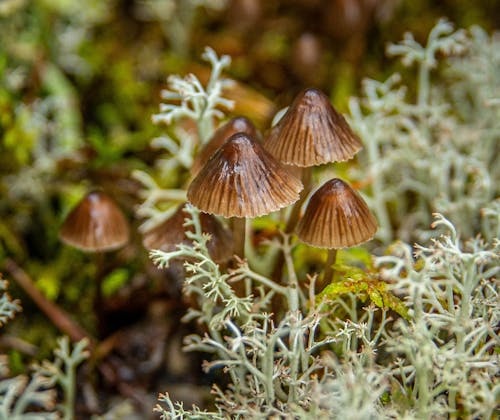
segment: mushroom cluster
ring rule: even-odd
[[[285,229],[286,234],[296,233],[301,241],[311,246],[329,249],[322,283],[328,284],[332,279],[337,249],[356,245],[371,239],[377,230],[377,223],[360,195],[345,182],[337,178],[328,181],[311,196],[302,216],[302,207],[312,190],[312,170],[314,166],[351,159],[361,148],[361,143],[342,116],[332,107],[327,96],[316,89],[306,89],[297,96],[281,119],[271,130],[264,142],[253,124],[243,116],[234,118],[218,129],[207,144],[197,153],[192,170],[192,180],[187,191],[187,201],[201,210],[200,223],[203,232],[211,235],[207,245],[210,256],[217,263],[224,264],[235,254],[241,258],[245,257],[246,220],[278,211],[292,205]],[[87,195],[68,216],[59,233],[62,241],[81,250],[96,253],[97,264],[95,307],[102,324],[102,297],[101,293],[102,271],[99,255],[103,252],[118,249],[128,242],[130,234],[126,219],[112,199],[102,192],[94,191]],[[143,233],[143,244],[146,249],[174,250],[179,243],[189,242],[186,231],[184,202],[169,219]],[[279,274],[275,280],[280,280],[283,264],[282,253],[275,263]],[[219,217],[229,219],[231,230],[226,229]]]
[[[301,208],[312,187],[312,168],[319,165],[345,161],[351,159],[362,147],[361,142],[351,129],[341,114],[334,109],[326,95],[317,89],[310,88],[302,91],[294,100],[283,117],[272,130],[265,143],[265,148],[279,160],[289,165],[300,168],[302,172],[302,178],[305,188],[300,199],[294,207],[285,230],[287,234],[293,232],[299,219]]]
[[[245,228],[245,219],[268,214],[293,204],[285,230],[289,234],[297,230],[298,238],[309,245],[330,249],[324,279],[330,282],[332,275],[331,266],[335,263],[336,249],[357,245],[372,238],[378,226],[362,197],[341,179],[333,179],[327,182],[313,194],[301,219],[300,215],[303,205],[312,190],[312,168],[319,165],[350,160],[362,147],[361,142],[341,114],[334,109],[326,95],[317,89],[309,88],[301,92],[294,100],[282,118],[270,131],[269,135],[262,144],[258,141],[256,130],[248,120],[242,117],[234,119],[219,129],[195,160],[194,177],[188,189],[188,201],[205,213],[231,219],[236,254],[244,258]],[[277,268],[281,274],[282,256],[277,260]],[[301,181],[294,175],[299,170]]]
[[[296,232],[299,239],[308,245],[330,249],[322,281],[330,282],[337,249],[357,245],[370,239],[376,233],[377,225],[364,200],[347,183],[337,178],[327,182],[313,194],[301,218],[302,207],[313,189],[312,178],[312,168],[319,165],[350,160],[362,147],[361,142],[341,114],[334,109],[326,95],[317,89],[309,88],[299,93],[277,124],[271,128],[268,136],[262,141],[254,125],[246,117],[235,117],[217,129],[207,144],[199,151],[193,162],[192,179],[187,191],[187,200],[202,212],[200,221],[203,232],[210,234],[209,252],[214,261],[221,263],[226,262],[234,254],[241,258],[245,257],[246,220],[271,213],[292,205],[285,228],[285,233],[290,234]],[[148,249],[173,250],[177,244],[188,241],[184,231],[185,205],[181,205],[175,214],[161,224],[145,232],[143,238],[143,245]],[[274,279],[281,280],[284,259],[281,253],[275,262]],[[230,232],[223,227],[218,217],[229,219]]]

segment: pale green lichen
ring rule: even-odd
[[[212,48],[206,47],[201,57],[211,64],[212,71],[205,88],[195,74],[189,74],[184,79],[174,74],[168,78],[169,89],[161,91],[162,98],[170,102],[160,104],[160,113],[153,115],[153,122],[170,124],[174,121],[181,118],[189,118],[196,122],[198,129],[198,139],[201,145],[206,143],[213,130],[214,118],[220,118],[225,116],[219,108],[232,109],[233,101],[223,98],[223,89],[231,85],[232,81],[222,77],[222,71],[231,64],[230,56],[224,55],[219,58]],[[180,104],[172,104],[171,101],[180,101]]]
[[[500,344],[497,328],[500,317],[500,310],[498,290],[498,274],[500,270],[500,244],[497,238],[489,245],[479,237],[462,242],[452,223],[437,213],[433,227],[444,227],[445,232],[426,246],[417,246],[414,258],[410,247],[402,244],[393,247],[391,251],[400,256],[388,256],[376,258],[377,264],[382,267],[381,273],[397,293],[405,295],[413,319],[408,323],[399,320],[387,339],[387,351],[397,356],[397,365],[393,365],[394,380],[412,407],[407,413],[419,418],[465,414],[470,418],[492,418],[500,391],[500,384],[495,376],[499,366],[495,350]]]
[[[285,288],[252,272],[244,265],[231,274],[221,275],[216,265],[209,258],[204,245],[207,239],[198,228],[191,236],[193,246],[182,245],[172,253],[152,252],[154,259],[161,266],[180,256],[191,258],[186,264],[188,276],[184,292],[197,298],[199,309],[191,309],[185,319],[201,321],[208,328],[206,336],[192,335],[186,338],[186,350],[197,350],[214,356],[203,366],[206,370],[223,368],[232,380],[225,391],[214,386],[217,412],[207,413],[194,409],[195,418],[258,418],[264,416],[340,418],[362,412],[361,418],[399,417],[416,418],[453,415],[488,418],[493,414],[500,389],[495,373],[498,369],[498,358],[493,351],[500,343],[495,327],[500,321],[500,308],[498,302],[499,243],[488,244],[477,238],[461,243],[453,225],[441,215],[436,215],[435,228],[443,227],[447,230],[426,246],[419,246],[414,258],[408,245],[400,244],[391,248],[392,256],[377,257],[376,263],[392,290],[405,300],[411,316],[409,320],[400,319],[395,324],[385,311],[369,305],[360,316],[354,295],[338,297],[329,302],[330,312],[320,313],[314,306],[314,294],[308,310],[304,301],[299,312],[287,311],[281,321],[272,321],[269,304],[273,293],[283,293],[285,309],[292,304]],[[165,418],[189,418],[189,412],[163,395],[167,408],[157,407]],[[243,280],[257,283],[251,289],[260,291],[259,296],[236,297],[230,285]],[[343,311],[347,320],[326,316],[339,310]],[[336,352],[337,356],[318,352],[329,347]],[[196,226],[197,213],[192,207],[190,213]],[[390,401],[382,404],[383,395]],[[376,357],[383,350],[383,358]]]
[[[21,374],[10,378],[8,364],[8,357],[0,354],[0,420],[31,420],[62,419],[69,420],[74,419],[74,413],[76,382],[76,369],[89,355],[88,348],[88,340],[84,339],[77,343],[71,348],[68,337],[58,339],[58,347],[54,350],[55,362],[44,361],[40,364],[35,364],[31,375]],[[4,324],[7,320],[12,318],[20,309],[19,303],[10,299],[6,292],[6,282],[0,279],[0,323]],[[64,399],[62,405],[57,404],[58,400],[57,385],[61,388]]]
[[[260,413],[267,415],[289,413],[295,404],[305,403],[302,397],[313,384],[311,380],[312,374],[322,368],[321,362],[310,364],[319,348],[331,342],[330,337],[316,342],[313,338],[319,325],[320,316],[313,308],[306,310],[306,304],[311,302],[303,297],[298,298],[296,288],[282,286],[250,270],[243,261],[238,268],[226,274],[222,274],[218,266],[210,258],[205,244],[210,237],[202,233],[198,210],[191,206],[186,206],[191,218],[186,220],[186,225],[193,226],[194,233],[187,231],[187,236],[194,241],[192,246],[181,244],[175,252],[151,251],[152,258],[162,268],[173,259],[186,258],[186,280],[183,291],[197,300],[197,307],[189,309],[184,320],[195,320],[207,326],[207,336],[201,337],[194,334],[186,338],[186,349],[214,353],[214,359],[205,365],[206,371],[222,366],[231,378],[231,389],[223,391],[216,387],[214,391],[219,401],[226,401],[218,406],[222,413],[238,417]],[[300,310],[289,310],[280,322],[274,321],[270,314],[272,297],[279,294],[285,301],[288,308],[295,308],[300,302]],[[249,290],[255,290],[258,295],[248,294],[240,298],[234,291],[232,285],[241,282]],[[179,405],[167,404],[170,410],[182,410]],[[304,341],[304,337],[310,337],[309,341]],[[235,412],[231,406],[238,407]],[[286,258],[291,258],[289,251]]]
[[[87,349],[89,344],[88,339],[83,339],[78,342],[71,348],[68,337],[63,337],[58,340],[58,347],[54,350],[55,362],[43,361],[41,365],[36,365],[34,368],[38,375],[41,375],[49,379],[52,385],[59,385],[63,391],[64,401],[58,408],[65,420],[72,420],[74,415],[76,392],[76,370],[79,365],[91,355]]]
[[[142,229],[146,230],[160,223],[176,211],[174,205],[186,200],[185,191],[171,184],[177,179],[174,175],[181,169],[190,170],[196,152],[200,146],[207,142],[213,133],[215,120],[224,117],[223,109],[228,110],[232,108],[233,102],[223,97],[225,87],[229,86],[233,82],[222,77],[222,72],[231,62],[229,55],[218,57],[214,50],[206,47],[203,58],[210,63],[212,69],[207,85],[203,86],[199,79],[192,74],[182,78],[176,75],[170,76],[168,80],[168,89],[162,91],[162,98],[168,101],[160,106],[160,113],[153,115],[153,122],[167,125],[187,119],[191,120],[196,123],[197,133],[190,132],[176,125],[174,131],[173,136],[165,134],[152,140],[151,147],[166,151],[156,162],[157,172],[154,176],[138,170],[131,175],[143,185],[140,195],[143,200],[137,210],[137,214],[145,219]]]
[[[2,280],[2,276],[0,272],[0,275],[0,327],[2,326],[15,316],[15,314],[21,311],[21,308],[18,300],[13,300],[6,291],[8,284],[6,280]]]
[[[425,46],[419,45],[411,35],[406,35],[402,43],[389,46],[388,53],[402,57],[404,65],[418,65],[418,75],[414,101],[405,81],[396,73],[383,82],[364,80],[364,97],[350,101],[351,121],[363,140],[366,151],[359,154],[361,171],[355,172],[354,177],[368,181],[372,192],[367,198],[381,225],[376,237],[387,244],[396,238],[408,241],[428,238],[431,212],[440,212],[450,218],[464,236],[472,236],[479,232],[479,211],[499,194],[500,178],[497,147],[499,136],[500,109],[494,105],[497,88],[493,86],[500,70],[498,35],[489,36],[479,28],[454,31],[449,22],[441,20],[432,31]],[[437,53],[444,57],[439,60],[446,70],[442,78],[431,77],[438,64]]]

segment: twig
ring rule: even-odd
[[[54,303],[47,299],[36,287],[33,281],[24,270],[20,267],[12,259],[7,259],[5,263],[5,267],[12,277],[22,288],[60,331],[66,334],[75,342],[79,341],[84,338],[88,338],[90,343],[90,347],[93,347],[94,341],[90,334],[74,321],[67,312],[60,308]]]

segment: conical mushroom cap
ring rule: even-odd
[[[246,133],[253,138],[257,138],[258,134],[256,128],[250,120],[244,117],[237,117],[232,119],[217,129],[207,144],[200,150],[193,163],[192,168],[192,172],[195,176],[203,166],[217,150],[223,144],[233,135],[240,132]]]
[[[351,159],[362,147],[361,142],[351,129],[343,116],[334,109],[326,95],[318,90],[310,88],[303,91],[296,97],[284,116],[272,130],[269,136],[264,143],[265,149],[281,162],[291,165],[307,167],[333,162],[345,161]]]
[[[263,149],[259,143],[244,133],[237,133],[230,137],[209,160],[192,182],[187,193],[188,201],[204,212],[227,217],[255,217],[271,213],[289,205],[298,200],[299,194],[303,187],[300,181],[289,173],[285,168]]]
[[[192,226],[184,227],[185,219],[190,216],[185,211],[185,204],[182,204],[171,217],[152,229],[145,232],[143,236],[143,244],[146,249],[159,249],[166,252],[174,251],[177,244],[183,243],[188,245],[192,242],[186,235],[186,230],[194,231]],[[201,213],[200,218],[202,231],[211,235],[210,239],[207,243],[207,247],[210,255],[213,260],[218,263],[227,261],[232,257],[234,245],[231,232],[227,229],[212,215]]]
[[[300,240],[315,247],[336,249],[354,246],[367,241],[373,237],[377,230],[377,223],[365,202],[358,193],[342,180],[336,178],[327,182],[312,195],[302,218],[297,226],[297,233]]]
[[[116,249],[126,244],[129,239],[129,226],[122,212],[112,199],[102,192],[94,191],[85,196],[75,208],[69,214],[61,227],[59,235],[60,239],[65,243],[81,250],[90,252],[105,251]]]

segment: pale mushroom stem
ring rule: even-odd
[[[235,254],[243,259],[245,256],[245,244],[246,222],[246,218],[242,217],[232,217],[232,225],[233,235],[235,247]]]
[[[323,277],[322,286],[326,286],[332,282],[334,273],[335,271],[332,266],[335,264],[337,255],[337,249],[329,249]]]
[[[300,212],[303,204],[309,194],[311,190],[312,184],[312,167],[302,168],[302,174],[301,176],[304,187],[300,194],[300,197],[298,201],[294,203],[287,224],[285,228],[285,233],[292,233],[294,230],[300,218]]]
[[[301,179],[304,187],[300,194],[299,200],[294,203],[288,220],[285,229],[285,233],[290,234],[294,231],[300,218],[300,212],[304,202],[310,193],[312,186],[312,167],[306,167],[302,169]],[[281,251],[276,259],[272,275],[273,280],[280,282],[283,272],[285,259],[283,254]]]

